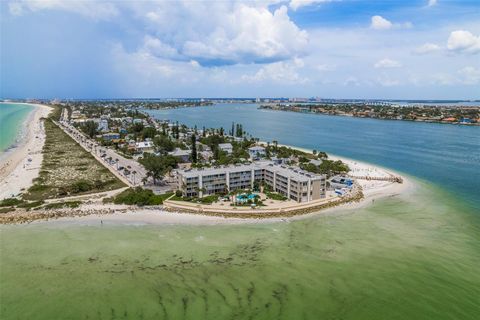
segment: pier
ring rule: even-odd
[[[397,183],[403,183],[403,178],[399,176],[381,177],[364,176],[360,176],[348,175],[348,177],[355,179],[366,180],[370,180],[385,181]]]

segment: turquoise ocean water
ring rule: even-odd
[[[33,110],[32,106],[25,104],[20,104],[0,103],[0,154],[4,153],[7,150],[12,147],[17,143],[23,128],[23,123],[27,117],[29,113]]]

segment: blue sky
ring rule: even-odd
[[[417,0],[407,1],[318,0],[264,1],[111,1],[14,0],[0,2],[1,45],[0,98],[117,98],[140,97],[291,97],[429,99],[480,99],[480,1]]]

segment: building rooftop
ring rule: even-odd
[[[222,149],[225,148],[233,148],[232,144],[230,143],[222,143],[217,146],[220,146],[218,147]]]
[[[135,148],[149,148],[153,147],[153,142],[151,141],[142,141],[140,142],[136,142],[135,146],[137,147]]]
[[[199,175],[214,175],[226,173],[227,171],[231,173],[246,171],[267,169],[271,171],[274,171],[283,176],[292,178],[297,181],[304,181],[320,179],[325,176],[311,173],[304,171],[297,167],[291,167],[275,164],[271,161],[257,161],[249,164],[243,164],[224,166],[220,166],[208,168],[181,170],[177,170],[181,175],[187,178],[195,177]]]
[[[191,152],[190,150],[183,150],[179,148],[177,148],[173,151],[168,153],[170,154],[169,155],[181,157],[182,156],[190,156]]]

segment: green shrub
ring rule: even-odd
[[[48,187],[44,185],[35,185],[31,186],[28,190],[30,192],[39,192],[44,191],[48,189]]]
[[[266,195],[269,199],[283,201],[287,200],[287,197],[284,196],[278,193],[268,192],[266,192]]]
[[[11,208],[5,207],[4,208],[0,208],[0,214],[5,213],[11,212],[16,210],[14,209],[16,208]]]
[[[23,200],[20,200],[16,198],[8,198],[1,201],[0,202],[0,207],[6,207],[15,206],[20,204],[24,202]]]
[[[92,190],[94,187],[94,185],[88,181],[84,180],[79,180],[72,185],[70,189],[71,193],[77,193],[86,192]]]
[[[113,198],[113,203],[118,204],[136,205],[140,206],[153,205],[158,205],[162,204],[164,200],[172,195],[172,193],[169,193],[161,195],[155,195],[152,190],[142,189],[140,186],[135,188],[130,188],[124,191]],[[104,202],[108,202],[110,200],[105,198]]]
[[[66,201],[68,202],[51,203],[44,206],[44,209],[49,210],[53,209],[68,208],[78,208],[81,203],[81,201]]]
[[[34,208],[42,205],[44,202],[43,200],[39,200],[39,201],[28,202],[24,202],[24,203],[18,205],[17,207],[22,208],[24,208],[28,210],[32,208]]]

